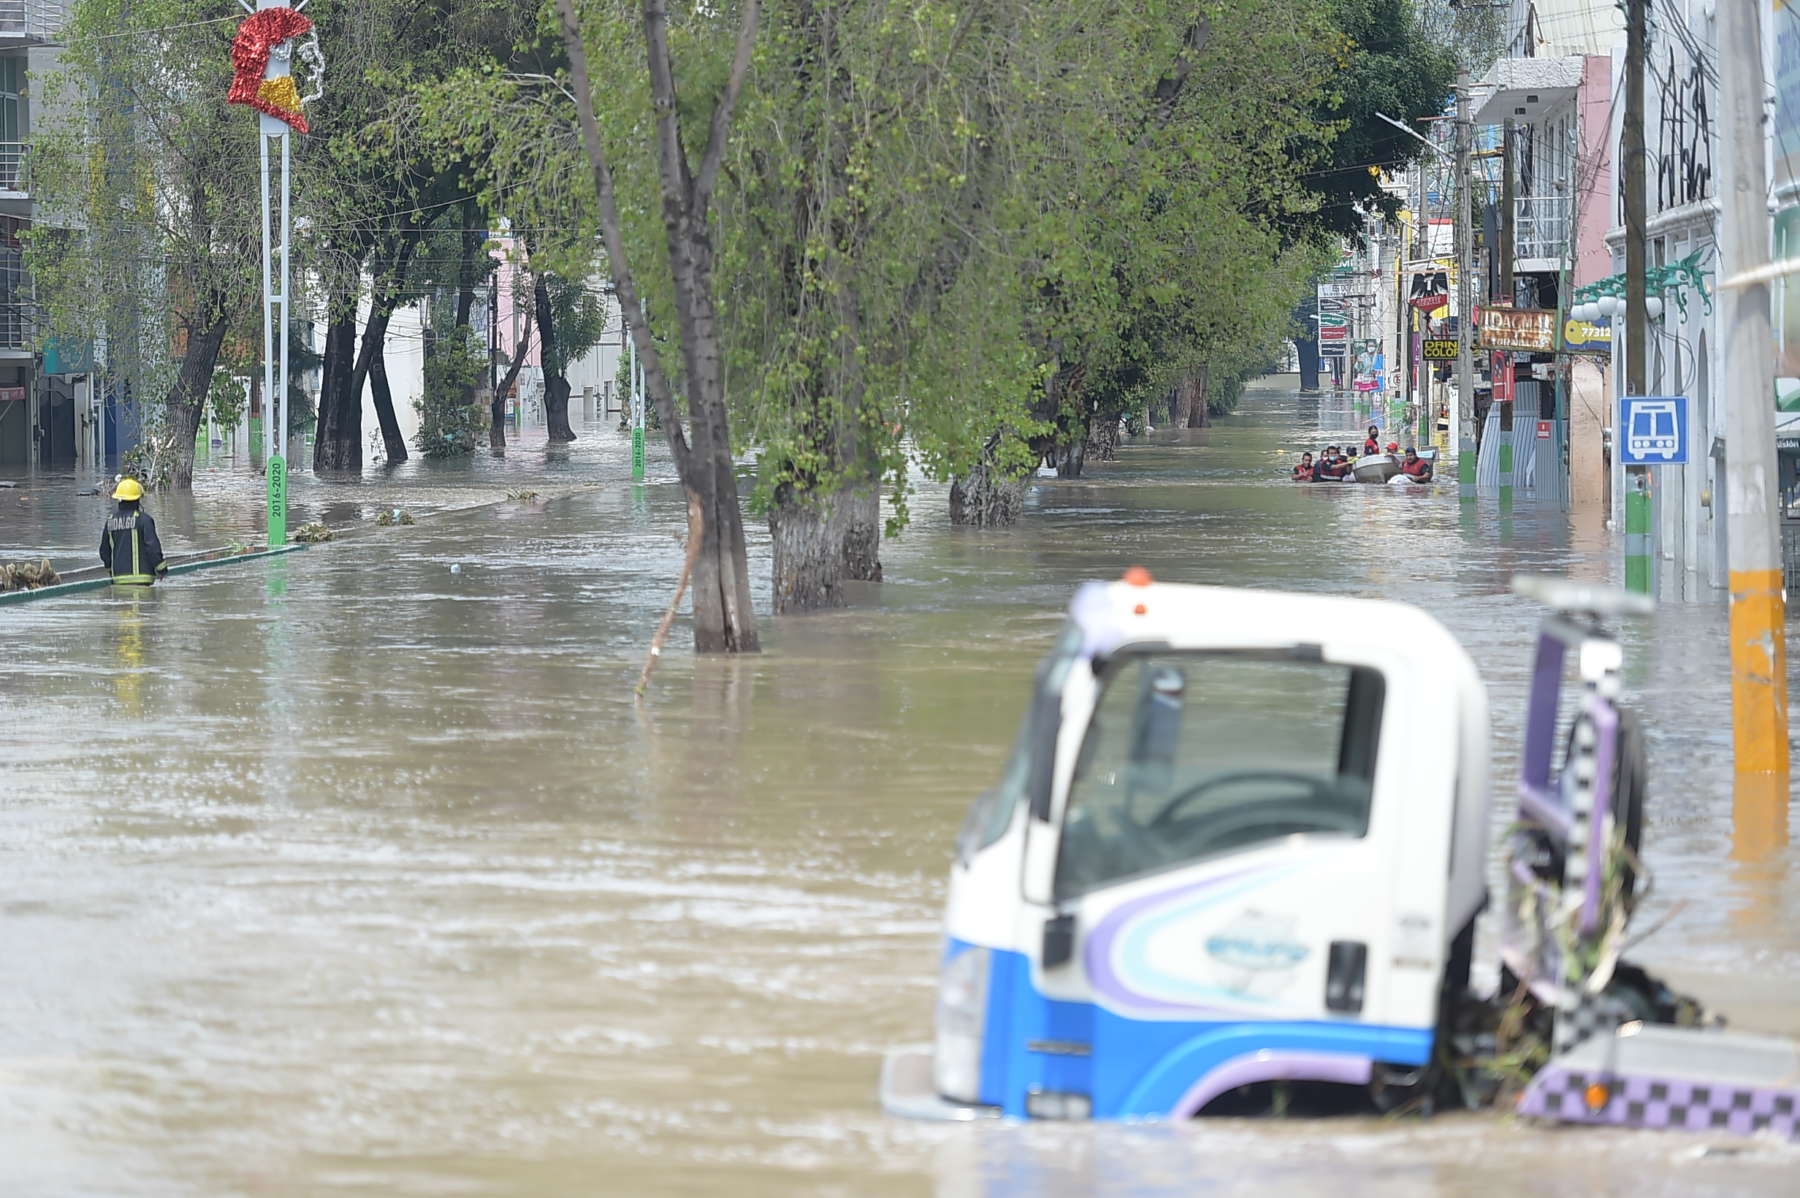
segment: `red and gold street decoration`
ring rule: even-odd
[[[287,124],[301,133],[309,133],[297,88],[290,74],[268,79],[263,78],[272,51],[278,44],[312,31],[313,25],[309,19],[291,7],[260,9],[241,22],[232,47],[235,73],[227,99],[231,103],[248,105]]]

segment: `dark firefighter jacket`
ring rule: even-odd
[[[115,583],[151,584],[166,571],[166,564],[153,519],[145,512],[120,510],[108,518],[102,533],[99,549],[100,560],[111,574]]]

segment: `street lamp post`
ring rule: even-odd
[[[259,110],[259,122],[263,321],[263,386],[272,452],[266,467],[268,545],[273,549],[286,543],[288,430],[288,347],[291,318],[291,131],[309,132],[302,105],[318,96],[323,63],[311,20],[301,14],[308,0],[297,0],[292,6],[273,0],[237,0],[248,16],[240,25],[231,48],[235,71],[227,101]],[[314,91],[302,98],[293,80],[293,60],[297,54],[315,67]],[[272,180],[271,142],[278,153],[280,168],[278,189]]]

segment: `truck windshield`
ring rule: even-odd
[[[1060,722],[1060,694],[1069,672],[1080,656],[1082,637],[1078,626],[1068,622],[1048,655],[1038,664],[1033,694],[999,783],[976,799],[964,820],[956,842],[958,861],[966,865],[974,854],[998,841],[1010,824],[1019,805],[1028,799],[1034,779],[1047,787],[1048,781],[1042,769],[1034,770],[1034,763],[1042,765],[1054,750]]]
[[[1375,754],[1384,690],[1379,671],[1290,654],[1146,652],[1126,655],[1110,664],[1072,779],[1058,859],[1056,891],[1059,898],[1077,895],[1115,881],[1242,849],[1298,833],[1360,838],[1367,832]]]

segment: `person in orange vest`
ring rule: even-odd
[[[1430,482],[1433,476],[1433,467],[1431,462],[1419,457],[1414,447],[1407,447],[1401,466],[1402,475],[1419,482]]]
[[[1310,452],[1304,452],[1301,459],[1300,463],[1293,468],[1292,476],[1295,481],[1312,481],[1314,472],[1313,457]]]
[[[99,547],[100,559],[116,585],[151,585],[166,572],[167,567],[153,519],[139,508],[144,489],[137,480],[129,477],[120,480],[112,495],[118,505],[104,526]]]
[[[1315,477],[1321,480],[1337,481],[1347,478],[1351,472],[1350,463],[1337,445],[1328,448],[1328,459],[1323,459],[1315,470]]]

